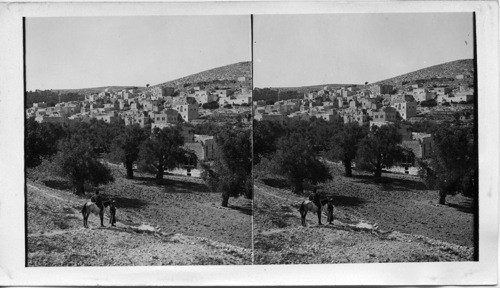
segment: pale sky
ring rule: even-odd
[[[375,82],[431,66],[455,60],[473,58],[472,13],[421,13],[401,14],[339,14],[307,15],[254,15],[254,87],[292,87],[322,84],[361,84],[365,82]]]
[[[26,18],[26,78],[27,90],[42,89],[62,89],[85,88],[105,86],[138,86],[153,85],[172,80],[209,69],[239,62],[251,60],[251,37],[250,16],[150,16],[146,17],[104,17]]]

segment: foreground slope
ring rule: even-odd
[[[81,210],[88,197],[81,198],[72,194],[57,179],[39,179],[35,181],[27,180],[28,266],[91,266],[114,265],[188,265],[251,264],[251,221],[250,200],[241,198],[230,202],[231,206],[227,208],[219,207],[220,194],[208,192],[198,180],[175,176],[166,176],[166,185],[158,187],[154,183],[154,179],[139,175],[138,179],[130,180],[121,178],[101,190],[105,195],[117,201],[117,227],[109,227],[107,215],[105,220],[106,228],[99,228],[98,217],[92,214],[89,218],[90,229],[83,228]],[[119,169],[113,168],[114,173],[121,173]]]
[[[279,179],[262,176],[254,182],[254,249],[255,264],[345,263],[394,262],[469,261],[473,260],[472,225],[473,216],[466,209],[466,199],[460,196],[449,198],[450,206],[437,205],[437,192],[421,188],[416,181],[388,174],[387,183],[373,184],[368,176],[355,172],[354,178],[348,179],[335,172],[334,180],[324,184],[319,190],[325,196],[334,197],[334,224],[329,226],[323,216],[323,226],[318,226],[316,215],[309,213],[307,217],[307,227],[301,227],[298,206],[307,197],[294,195]]]

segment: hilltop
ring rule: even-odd
[[[218,84],[222,85],[239,87],[242,85],[247,88],[251,88],[252,72],[252,64],[251,60],[246,62],[240,62],[204,71],[194,74],[177,79],[155,85],[153,86],[164,86],[175,87],[176,89],[183,90],[185,84],[197,84],[206,86],[211,84],[218,85]],[[240,77],[245,77],[247,81],[240,83],[236,80]]]
[[[372,84],[389,84],[398,87],[404,86],[406,83],[402,82],[408,82],[408,84],[414,83],[419,81],[426,82],[451,82],[449,81],[471,84],[474,82],[474,59],[463,59],[432,66],[408,73],[384,80]],[[459,81],[454,78],[458,75],[463,75],[464,79]]]
[[[417,83],[417,82],[431,84],[447,84],[451,86],[470,85],[474,83],[474,59],[462,59],[428,67],[401,75],[369,84],[387,84],[395,86],[396,88]],[[282,87],[254,88],[258,90],[270,89],[276,91],[287,92],[292,91],[301,94],[313,91],[317,91],[323,89],[326,85],[331,89],[336,89],[341,87],[357,85],[358,86],[365,86],[362,84],[335,84],[325,84],[294,87]],[[458,75],[463,75],[464,79],[459,80],[455,78]]]
[[[182,90],[185,88],[184,84],[203,84],[208,85],[211,83],[220,84],[221,88],[223,85],[230,86],[241,86],[249,88],[251,87],[252,73],[252,64],[251,60],[246,62],[240,62],[207,70],[177,79],[154,85],[151,87],[160,86],[165,86],[174,87],[177,89]],[[129,86],[105,86],[101,87],[86,88],[72,89],[51,89],[51,91],[61,94],[74,93],[82,95],[101,92],[106,89],[115,90],[119,90],[128,89],[134,87],[140,90],[144,89],[147,87]],[[240,83],[236,80],[240,77],[245,77],[247,81]]]

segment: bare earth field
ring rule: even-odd
[[[71,189],[60,179],[45,176],[27,180],[27,230],[28,266],[92,266],[115,265],[198,265],[251,264],[251,201],[242,197],[230,200],[230,208],[220,207],[221,193],[211,193],[200,179],[168,175],[164,177],[164,185],[157,187],[151,175],[136,174],[133,180],[124,179],[124,170],[118,166],[112,166],[116,181],[99,189],[105,196],[117,200],[117,227],[110,227],[106,214],[105,219],[106,228],[99,228],[99,217],[94,215],[89,216],[89,229],[83,228],[81,209],[93,191],[87,191],[88,197],[81,198],[71,193]]]
[[[383,183],[374,183],[370,175],[354,170],[352,179],[341,176],[342,168],[333,163],[334,179],[322,185],[317,191],[324,195],[334,197],[334,225],[327,225],[325,214],[322,221],[324,226],[318,226],[316,214],[307,213],[307,227],[300,226],[299,204],[308,197],[292,194],[283,180],[266,175],[257,178],[254,183],[254,256],[255,264],[341,263],[400,262],[469,261],[473,260],[473,215],[470,211],[470,202],[464,196],[448,196],[448,205],[437,205],[437,191],[427,190],[417,177],[384,173]]]

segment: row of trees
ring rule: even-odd
[[[370,130],[367,126],[360,126],[356,123],[326,122],[320,119],[314,119],[310,122],[299,122],[287,127],[283,127],[279,124],[267,121],[254,122],[253,136],[254,152],[254,164],[258,164],[265,158],[269,159],[269,164],[273,171],[286,177],[293,191],[300,194],[303,190],[303,182],[308,180],[312,185],[332,178],[322,159],[341,161],[345,169],[345,177],[352,177],[352,164],[356,163],[357,168],[373,172],[375,180],[379,180],[384,167],[390,167],[398,163],[403,163],[410,159],[414,159],[413,152],[401,146],[402,138],[398,131],[398,125],[373,126]],[[477,158],[477,145],[473,126],[456,121],[437,124],[433,122],[427,121],[415,124],[410,128],[416,132],[432,133],[435,145],[431,158],[417,162],[421,169],[420,175],[429,188],[439,190],[440,203],[444,204],[446,195],[455,194],[460,192],[467,196],[473,197],[477,196],[477,173],[478,169]]]
[[[285,176],[295,193],[302,193],[304,181],[316,184],[332,178],[324,159],[341,161],[345,168],[345,176],[351,177],[353,162],[359,168],[372,171],[376,180],[381,177],[383,167],[389,167],[406,158],[412,152],[401,148],[401,137],[395,124],[369,128],[355,123],[344,124],[340,122],[329,123],[319,119],[284,127],[269,121],[254,122],[253,131],[237,126],[221,126],[209,124],[194,127],[196,133],[214,135],[218,148],[216,161],[201,164],[203,170],[202,177],[212,191],[222,192],[222,205],[227,207],[229,198],[241,195],[252,198],[252,165],[267,159],[275,172]],[[111,173],[100,158],[123,163],[127,171],[126,178],[133,178],[133,169],[135,162],[140,170],[155,173],[157,184],[162,182],[164,171],[185,164],[194,165],[197,161],[195,153],[183,148],[184,140],[180,127],[150,130],[141,128],[137,125],[125,126],[121,123],[110,124],[94,120],[89,123],[75,123],[65,126],[45,123],[40,124],[29,118],[26,123],[26,166],[31,167],[39,165],[43,159],[52,157],[61,174],[67,177],[73,185],[77,194],[84,194],[84,183],[96,185],[108,183],[113,180]],[[435,146],[432,158],[419,162],[422,177],[429,187],[438,189],[440,193],[440,202],[444,203],[446,195],[461,192],[468,196],[475,196],[477,192],[477,143],[474,137],[474,128],[459,121],[439,123],[421,123],[413,126],[416,131],[433,133]]]
[[[84,95],[77,93],[62,93],[51,90],[38,90],[34,91],[27,91],[25,101],[25,108],[32,107],[34,103],[45,102],[49,107],[53,106],[57,103],[61,102],[76,101],[82,101],[85,99]]]
[[[373,126],[371,131],[367,126],[360,126],[356,123],[326,122],[321,119],[315,119],[310,122],[302,121],[286,127],[268,121],[254,122],[254,163],[259,163],[263,157],[271,159],[272,166],[274,171],[287,177],[294,192],[299,193],[303,192],[302,183],[307,180],[313,184],[331,179],[331,175],[321,159],[341,161],[345,168],[345,176],[352,177],[352,165],[355,160],[359,167],[372,171],[377,179],[381,177],[382,168],[391,166],[404,155],[404,149],[397,144],[401,143],[401,137],[398,133],[397,126],[388,125],[380,127]]]
[[[196,166],[197,158],[194,152],[183,148],[184,140],[181,126],[161,129],[156,128],[152,131],[148,128],[142,128],[137,125],[126,126],[122,123],[109,124],[102,121],[93,120],[89,123],[82,122],[65,125],[46,123],[39,124],[31,118],[26,121],[26,145],[25,154],[27,167],[33,167],[39,165],[45,157],[49,159],[55,164],[57,173],[67,178],[73,186],[76,194],[83,195],[86,183],[94,185],[105,184],[114,180],[109,168],[103,163],[102,159],[112,162],[123,163],[126,169],[126,178],[133,179],[133,168],[136,163],[139,170],[155,174],[157,184],[162,184],[164,171],[183,165]],[[203,177],[207,183],[209,188],[215,192],[222,192],[222,205],[227,207],[229,198],[244,195],[248,197],[252,197],[251,171],[252,167],[250,130],[239,127],[229,127],[206,124],[194,129],[198,132],[214,135],[218,146],[217,159],[212,163],[201,163],[204,170]]]
[[[150,147],[154,147],[155,140],[165,134],[168,135],[162,139],[170,138],[170,133],[175,135],[174,145],[156,142],[156,146],[161,147],[165,146],[169,149],[173,147],[181,147],[184,139],[178,129],[158,129],[151,133],[137,125],[126,126],[120,122],[109,124],[102,121],[93,120],[88,123],[84,122],[74,122],[64,125],[45,123],[39,124],[31,118],[26,120],[26,145],[25,154],[27,167],[33,167],[39,165],[43,158],[49,158],[55,163],[59,174],[68,178],[75,188],[75,194],[84,194],[84,184],[88,182],[94,185],[105,184],[113,180],[110,170],[100,160],[104,158],[109,161],[123,163],[126,168],[126,178],[133,178],[133,165],[139,159],[147,166],[152,165],[158,167],[167,168],[172,166],[155,162],[155,151]],[[158,170],[158,175],[163,175],[163,171]]]

